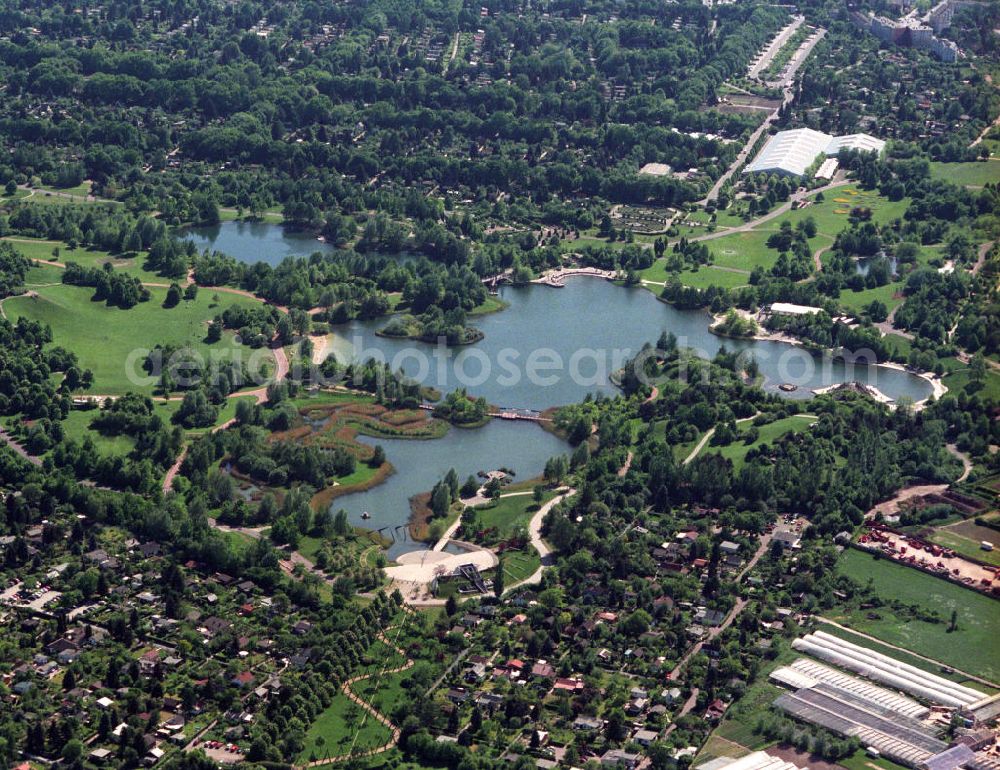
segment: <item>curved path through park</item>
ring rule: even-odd
[[[529,522],[528,528],[530,542],[539,555],[541,563],[534,573],[506,588],[506,592],[523,585],[536,583],[540,581],[544,570],[552,564],[551,550],[542,538],[541,530],[545,517],[553,507],[577,493],[575,488],[563,488],[559,494],[539,508]]]
[[[390,730],[390,739],[383,744],[358,752],[354,752],[354,744],[364,724],[363,720],[356,733],[351,748],[346,754],[320,759],[298,766],[298,770],[319,767],[337,763],[352,759],[362,759],[387,751],[398,743],[401,733],[400,729],[388,717],[377,710],[374,705],[355,693],[352,687],[355,683],[361,682],[375,677],[377,685],[383,676],[399,673],[413,667],[414,661],[406,655],[406,652],[389,639],[385,633],[380,631],[376,638],[406,660],[402,665],[392,668],[383,668],[375,675],[360,674],[347,679],[341,687],[344,695],[367,712],[365,718],[370,716]],[[402,626],[386,629],[390,631],[394,629],[401,630]],[[404,605],[402,609],[406,612],[412,612]]]

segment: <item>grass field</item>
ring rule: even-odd
[[[735,288],[747,285],[749,280],[749,271],[722,269],[710,265],[700,266],[697,270],[691,269],[682,271],[676,275],[684,285],[700,288],[715,286],[727,288]],[[657,260],[652,266],[640,272],[642,279],[658,284],[667,282],[673,275],[666,270],[664,260]],[[659,293],[660,286],[649,286],[654,292]]]
[[[529,545],[524,551],[511,551],[504,554],[505,585],[509,586],[527,578],[535,572],[541,564],[537,551]]]
[[[958,553],[1000,568],[1000,552],[997,531],[987,527],[981,527],[972,520],[965,520],[960,522],[936,528],[929,539],[934,542],[950,548]],[[994,542],[994,551],[984,551],[980,545],[984,541]]]
[[[719,757],[728,757],[732,759],[737,759],[750,753],[749,749],[737,743],[722,737],[716,733],[713,733],[706,742],[697,755],[697,764],[702,764]]]
[[[782,436],[790,432],[800,432],[806,429],[815,422],[816,417],[801,415],[792,415],[759,427],[759,435],[756,441],[746,445],[745,439],[741,437],[731,444],[723,447],[706,447],[706,451],[715,451],[733,462],[735,468],[741,468],[748,452],[753,448],[772,443]],[[740,432],[745,436],[747,426]]]
[[[304,741],[304,748],[299,757],[299,763],[303,764],[314,759],[347,754],[352,748],[359,752],[382,745],[388,741],[391,736],[389,730],[340,691],[332,700],[329,707],[320,714],[307,731]]]
[[[909,203],[908,199],[891,201],[875,192],[860,190],[851,184],[825,192],[823,201],[815,202],[801,209],[791,210],[749,231],[731,233],[705,242],[713,256],[713,266],[705,266],[696,271],[686,270],[679,274],[682,283],[697,288],[712,286],[735,288],[747,284],[750,272],[754,267],[771,268],[778,257],[778,251],[766,247],[767,239],[787,221],[793,226],[810,217],[816,222],[817,234],[808,241],[810,253],[831,246],[837,234],[849,225],[849,211],[855,207],[870,208],[873,222],[885,224],[903,216]],[[891,299],[896,287],[885,287],[868,292],[842,292],[842,301],[849,310],[857,310],[877,297],[890,306],[899,302]],[[640,273],[643,280],[664,283],[670,275],[665,268],[665,260],[660,259]],[[717,225],[721,227],[743,225],[741,219],[727,212],[719,212]],[[680,235],[695,238],[708,234],[708,228],[682,227]],[[704,212],[693,212],[689,219],[708,222],[708,215]]]
[[[109,262],[114,268],[135,276],[144,282],[168,284],[171,280],[146,270],[142,267],[146,254],[142,253],[125,256],[117,256],[103,250],[79,247],[71,251],[66,244],[56,241],[27,238],[20,236],[12,236],[1,239],[11,243],[16,250],[31,260],[56,261],[63,263],[74,262],[85,267],[100,267]],[[61,269],[42,265],[35,269],[54,270],[61,276]],[[58,248],[58,256],[52,252]]]
[[[120,394],[130,390],[150,393],[156,385],[141,369],[142,351],[152,349],[157,343],[189,347],[207,358],[210,354],[222,356],[229,360],[238,355],[245,361],[273,361],[273,355],[267,350],[254,351],[234,344],[228,334],[218,343],[209,345],[204,342],[207,324],[212,317],[233,304],[248,305],[256,304],[254,300],[229,295],[216,306],[208,292],[200,292],[195,300],[183,301],[171,310],[162,308],[166,289],[151,288],[151,300],[124,311],[92,300],[93,290],[87,287],[59,285],[40,288],[37,296],[20,296],[7,299],[3,307],[8,318],[15,320],[21,316],[48,324],[52,328],[54,343],[76,352],[82,366],[94,371],[94,383],[90,392],[98,394]],[[129,377],[130,368],[138,377]]]
[[[90,428],[90,424],[99,413],[99,409],[73,409],[61,424],[66,436],[77,441],[82,441],[88,437],[94,442],[96,448],[101,454],[117,456],[127,455],[134,447],[134,440],[128,436],[106,436],[95,430]],[[166,424],[170,425],[172,417],[180,405],[180,401],[174,400],[166,402],[159,398],[154,398],[154,410]],[[215,425],[219,425],[235,417],[236,403],[241,400],[256,400],[252,397],[234,398],[228,399],[220,409]],[[187,430],[186,436],[195,436],[207,432],[210,428]]]
[[[970,381],[968,370],[966,366],[960,364],[950,369],[949,373],[944,376],[942,380],[949,390],[956,394],[963,390],[970,394],[974,392],[985,398],[991,398],[995,400],[1000,400],[1000,376],[995,369],[989,369],[985,379],[980,386],[973,386]]]
[[[25,277],[25,286],[29,289],[33,289],[38,287],[62,282],[63,269],[54,266],[40,265],[29,268]]]
[[[883,342],[894,351],[895,355],[905,358],[908,356],[912,348],[912,344],[910,340],[898,334],[888,334],[883,338]]]
[[[677,275],[683,284],[692,287],[702,289],[712,286],[733,289],[744,286],[749,285],[749,273],[717,268],[713,266],[704,266],[696,270],[685,270]]]
[[[845,628],[824,624],[820,628],[831,635],[847,640],[855,644],[865,647],[946,679],[978,689],[982,690],[987,694],[992,694],[997,691],[990,688],[950,669],[946,669],[925,660],[915,655],[859,635]]]
[[[816,222],[817,232],[833,238],[842,230],[849,225],[849,216],[846,212],[855,207],[869,208],[872,212],[872,221],[879,224],[886,224],[903,216],[910,202],[908,198],[892,201],[874,191],[866,191],[850,185],[825,191],[823,201],[816,202],[813,195],[813,203],[803,208],[790,211],[766,223],[768,229],[778,229],[784,221],[789,221],[793,226],[810,217]]]
[[[43,192],[50,190],[69,195],[84,197],[91,194],[92,190],[92,183],[88,180],[75,186],[66,188],[53,187],[49,188],[37,188]]]
[[[956,184],[975,187],[981,187],[988,183],[995,183],[1000,182],[1000,159],[991,159],[987,161],[979,161],[952,163],[934,162],[930,163],[931,178],[946,180]]]
[[[483,315],[504,310],[510,305],[498,297],[488,294],[486,300],[481,304],[468,313],[473,316],[478,315]]]
[[[774,660],[769,662],[762,668],[755,681],[749,685],[743,696],[734,703],[713,735],[719,738],[736,743],[750,750],[760,750],[770,743],[765,737],[754,733],[758,716],[769,711],[772,703],[784,690],[769,680],[769,672],[782,665],[786,665],[800,656],[789,647],[784,647]]]
[[[768,269],[774,265],[779,252],[766,246],[766,242],[772,234],[772,230],[754,230],[747,232],[741,232],[705,242],[713,256],[714,265],[750,271],[757,266]]]
[[[98,451],[103,455],[120,456],[126,456],[134,447],[136,442],[129,436],[105,436],[89,427],[92,420],[99,414],[99,410],[72,410],[62,424],[66,437],[81,441],[88,437],[92,439]]]
[[[838,571],[865,585],[871,580],[875,591],[887,604],[879,609],[880,619],[869,619],[865,611],[857,610],[831,618],[859,631],[965,671],[994,680],[1000,680],[1000,659],[996,654],[996,640],[1000,634],[1000,615],[996,601],[984,595],[928,574],[882,559],[877,560],[864,552],[848,548],[837,563]],[[897,616],[888,604],[894,601],[921,606],[924,610],[936,612],[941,622],[934,623]],[[958,630],[948,634],[949,619],[953,610],[957,612]]]
[[[902,303],[904,298],[893,296],[902,291],[903,282],[897,282],[878,287],[856,291],[845,289],[841,291],[838,301],[847,311],[854,313],[860,313],[875,300],[881,300],[890,311]]]
[[[500,539],[505,539],[518,527],[527,527],[528,523],[533,515],[538,509],[539,505],[535,503],[531,494],[520,494],[515,496],[501,497],[496,504],[490,507],[481,507],[476,509],[476,515],[480,529],[490,529],[495,528]],[[546,492],[543,502],[553,497],[554,493]]]
[[[84,186],[90,183],[85,183],[76,187],[67,189],[43,188],[39,187],[31,190],[23,190],[19,189],[18,193],[25,193],[17,196],[20,201],[30,203],[34,205],[122,205],[120,201],[101,199],[88,199],[89,189],[84,190]]]
[[[849,757],[843,758],[837,761],[837,764],[849,770],[872,770],[872,768],[882,768],[882,770],[903,770],[903,766],[897,764],[883,757],[874,758],[870,756],[862,749]]]
[[[219,425],[231,419],[235,418],[237,403],[240,401],[248,401],[252,403],[256,401],[255,397],[251,396],[234,396],[227,399],[225,403],[221,406],[216,420],[214,425]],[[155,406],[158,411],[162,411],[165,421],[179,407],[180,403],[176,401],[165,403],[158,399],[154,399]],[[201,428],[186,431],[187,435],[194,436],[207,432],[211,428]]]

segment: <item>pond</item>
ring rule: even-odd
[[[181,238],[192,241],[199,250],[219,251],[249,264],[263,262],[276,267],[284,258],[292,256],[308,256],[315,252],[333,252],[334,248],[308,232],[295,230],[271,223],[259,222],[229,221],[217,225],[186,228],[177,233]]]

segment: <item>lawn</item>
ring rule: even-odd
[[[383,668],[387,670],[395,668],[406,662],[394,651],[388,650],[382,646],[382,650],[387,657],[365,670],[374,674],[373,678],[355,683],[352,688],[356,694],[372,703],[377,710],[391,718],[392,712],[400,702],[408,699],[408,695],[403,683],[412,675],[410,670],[381,675],[377,675]]]
[[[170,279],[145,270],[142,266],[146,256],[144,253],[117,256],[103,250],[80,247],[71,250],[64,242],[36,239],[19,236],[11,236],[2,239],[11,243],[17,251],[31,260],[56,261],[63,263],[73,262],[88,268],[99,267],[108,262],[116,269],[138,277],[141,281],[155,283],[169,283]],[[48,268],[43,265],[40,269],[57,270],[61,273],[60,268]],[[54,250],[58,250],[58,254],[53,254]]]
[[[45,240],[18,236],[11,236],[0,239],[8,242],[20,253],[27,258],[33,260],[53,260],[57,258],[52,254],[54,249],[65,249],[65,245],[58,241]]]
[[[161,308],[167,289],[153,288],[151,300],[124,311],[92,300],[93,290],[87,287],[60,285],[40,288],[36,297],[20,296],[7,299],[4,304],[5,314],[13,321],[22,316],[45,323],[52,327],[54,343],[76,352],[82,366],[94,372],[94,383],[90,392],[98,394],[119,394],[132,390],[151,393],[156,384],[155,378],[147,377],[141,366],[142,357],[158,343],[189,347],[206,357],[210,355],[229,361],[238,356],[252,363],[262,361],[273,362],[273,355],[267,350],[254,351],[234,344],[229,333],[220,342],[209,345],[204,342],[208,322],[225,308],[234,304],[247,305],[255,304],[255,300],[229,295],[219,304],[214,304],[208,292],[200,292],[195,300],[183,301],[174,309]]]
[[[736,233],[705,242],[713,256],[714,265],[739,269],[749,272],[755,267],[771,268],[777,259],[779,251],[767,247],[766,242],[773,233],[772,229]]]
[[[253,396],[235,396],[227,399],[225,404],[221,406],[215,422],[215,427],[235,418],[238,401],[247,401],[254,404],[257,399]],[[169,420],[179,406],[179,402],[173,401],[164,403],[161,399],[154,399],[154,403],[164,420]],[[207,432],[210,428],[192,429],[187,431],[188,436],[199,435]]]
[[[237,553],[241,553],[249,547],[254,542],[253,538],[241,532],[230,531],[218,532],[228,543],[231,549]]]
[[[794,226],[811,216],[817,225],[817,232],[832,238],[849,225],[849,210],[855,207],[869,208],[872,212],[872,221],[878,224],[887,224],[903,216],[910,202],[908,198],[892,201],[874,191],[865,191],[849,185],[825,191],[823,201],[814,202],[803,208],[790,211],[766,223],[769,228],[778,229],[785,220]]]
[[[736,269],[723,269],[708,265],[693,269],[684,270],[676,275],[684,285],[702,289],[711,286],[723,287],[731,289],[747,285],[749,280],[749,272]],[[650,281],[656,284],[665,283],[675,275],[666,271],[666,260],[658,259],[650,267],[640,271],[640,275],[643,280]],[[655,285],[647,287],[658,294],[660,290],[660,286]]]
[[[750,271],[757,266],[768,269],[774,265],[779,252],[766,246],[767,239],[787,221],[793,226],[810,217],[816,222],[817,235],[809,240],[810,252],[830,246],[838,233],[849,225],[849,212],[853,207],[871,208],[873,222],[885,224],[902,217],[909,203],[908,199],[891,201],[875,192],[864,191],[849,185],[828,191],[824,195],[824,200],[783,214],[750,231],[733,233],[705,242],[713,256],[713,266],[703,267],[696,271],[686,270],[679,275],[683,284],[698,288],[712,286],[735,288],[747,284]],[[900,301],[891,299],[896,287],[883,287],[870,291],[842,293],[841,300],[847,309],[856,312],[876,298],[882,299],[890,307]],[[662,283],[670,276],[665,269],[665,260],[657,260],[652,266],[640,272],[644,280]],[[743,225],[739,218],[724,212],[719,215],[718,225]],[[709,233],[707,228],[683,228],[681,234],[695,238]],[[704,222],[708,217],[702,212],[695,212],[689,218]]]
[[[770,711],[772,701],[786,690],[772,683],[769,679],[770,672],[782,665],[786,665],[801,656],[782,641],[782,648],[774,660],[763,666],[742,697],[734,703],[713,735],[724,740],[734,742],[750,750],[760,750],[772,742],[754,731],[759,716]]]
[[[942,380],[951,393],[957,394],[963,390],[970,394],[977,393],[983,398],[990,398],[994,400],[1000,400],[1000,376],[995,369],[988,369],[985,380],[978,386],[971,383],[967,366],[958,366],[945,375]]]
[[[883,286],[857,291],[845,289],[840,292],[838,301],[845,310],[851,313],[860,314],[875,300],[881,300],[890,311],[903,302],[903,298],[893,296],[902,291],[903,283],[890,283]]]
[[[815,417],[803,415],[792,415],[758,427],[759,437],[753,442],[748,445],[742,437],[725,447],[706,447],[705,451],[715,451],[733,462],[735,468],[738,469],[742,466],[746,456],[749,451],[764,444],[772,444],[782,436],[790,432],[800,432],[806,429],[816,421]],[[745,436],[749,426],[744,426],[740,436]]]
[[[44,265],[39,265],[29,268],[26,274],[24,284],[26,288],[31,289],[46,285],[62,283],[63,269],[54,266]]]
[[[515,496],[501,497],[493,506],[476,508],[476,515],[480,529],[496,529],[498,538],[502,540],[507,538],[517,527],[526,527],[534,513],[539,509],[539,504],[535,503],[532,494],[519,494]],[[543,497],[543,502],[551,499],[555,494],[548,490]]]
[[[898,334],[889,334],[882,338],[887,347],[892,349],[894,355],[906,359],[911,351],[912,345],[910,340]]]
[[[719,757],[728,757],[732,759],[737,759],[750,753],[750,750],[739,744],[722,737],[716,733],[712,733],[697,755],[697,760],[695,764],[702,764]]]
[[[525,551],[509,551],[504,554],[505,585],[509,586],[530,576],[542,565],[537,552],[533,547],[528,546]]]
[[[897,764],[883,757],[874,758],[868,755],[863,749],[859,749],[856,753],[849,757],[843,758],[837,761],[837,764],[849,770],[872,770],[872,768],[882,768],[882,770],[903,770],[903,766]]]
[[[820,629],[832,635],[844,639],[858,645],[863,646],[907,664],[934,674],[948,680],[982,690],[987,694],[992,694],[996,691],[988,687],[950,669],[935,665],[913,654],[896,649],[862,636],[845,628],[826,624],[822,624]]]
[[[308,729],[304,741],[304,747],[298,761],[303,764],[316,759],[347,754],[352,748],[359,753],[385,744],[391,737],[390,731],[358,705],[349,699],[343,692],[339,691],[330,704],[317,718]]]
[[[733,289],[744,286],[749,285],[749,273],[709,265],[700,267],[696,270],[686,270],[678,274],[682,284],[700,289],[714,286],[722,288]]]
[[[98,452],[105,455],[126,456],[134,447],[134,440],[128,436],[106,436],[95,430],[90,428],[90,424],[100,413],[99,408],[93,409],[75,409],[70,411],[66,419],[61,421],[66,437],[78,441],[83,441],[87,436],[93,441]],[[181,403],[176,400],[166,402],[159,398],[153,398],[154,411],[168,426],[172,424],[171,420]],[[235,417],[236,403],[240,400],[254,401],[253,397],[242,398],[231,398],[221,407],[215,424],[219,425]],[[188,436],[200,435],[210,429],[186,430]]]
[[[975,187],[982,187],[987,183],[993,183],[1000,182],[1000,159],[991,159],[987,161],[978,161],[951,163],[935,162],[930,163],[931,178],[943,179],[956,184]]]
[[[19,198],[19,202],[26,202],[35,205],[58,205],[62,206],[75,205],[122,205],[120,201],[101,199],[89,200],[84,193],[79,192],[79,188],[70,188],[66,190],[36,188],[25,192],[25,196]]]
[[[134,440],[128,435],[114,436],[105,436],[89,427],[92,420],[100,414],[100,410],[93,409],[89,410],[71,410],[66,419],[61,422],[66,437],[81,442],[87,437],[91,438],[98,452],[103,455],[124,456],[131,452],[135,445]]]
[[[928,574],[882,559],[878,559],[855,549],[847,549],[838,562],[838,570],[864,585],[871,580],[876,592],[887,604],[879,610],[880,619],[870,619],[865,611],[855,610],[842,617],[831,618],[865,633],[975,675],[1000,680],[1000,660],[997,656],[995,643],[1000,633],[1000,613],[995,600],[982,594]],[[888,604],[894,601],[920,606],[926,611],[936,612],[941,621],[936,623],[896,616]],[[949,619],[953,610],[957,612],[958,630],[948,634]]]
[[[491,295],[487,295],[486,300],[481,304],[468,313],[473,316],[478,315],[483,315],[504,310],[510,305],[508,303],[496,296]]]

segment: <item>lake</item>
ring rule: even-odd
[[[506,310],[470,320],[486,337],[470,347],[449,348],[375,335],[386,320],[358,321],[334,328],[333,353],[342,361],[379,358],[421,382],[447,392],[462,387],[498,406],[539,410],[580,401],[589,393],[612,395],[619,393],[608,377],[647,342],[654,345],[662,330],[673,332],[681,346],[691,347],[704,357],[712,357],[724,346],[730,351],[743,351],[757,359],[766,389],[793,398],[810,398],[811,390],[854,379],[875,386],[892,398],[908,397],[919,401],[932,393],[929,382],[909,373],[882,367],[859,365],[850,370],[842,361],[815,358],[802,348],[781,342],[725,339],[707,330],[711,319],[706,311],[679,310],[660,301],[646,289],[621,287],[597,277],[568,278],[564,289],[538,285],[501,288],[501,297],[511,306]],[[776,389],[783,383],[793,383],[799,388],[790,394]]]
[[[850,370],[841,362],[814,358],[801,348],[787,343],[723,339],[709,332],[710,317],[706,311],[679,310],[660,301],[646,289],[621,287],[599,278],[568,278],[564,289],[538,285],[500,288],[509,309],[470,320],[486,337],[472,346],[451,348],[376,336],[386,320],[356,321],[334,328],[332,351],[342,362],[378,357],[425,384],[446,392],[462,387],[497,406],[538,410],[580,401],[589,393],[613,396],[618,392],[608,377],[647,342],[654,344],[663,330],[673,332],[680,345],[693,348],[704,357],[713,357],[723,346],[755,356],[767,390],[792,398],[810,398],[812,389],[852,380],[868,383],[893,398],[925,399],[932,391],[928,381],[895,369],[860,365]],[[410,496],[428,490],[452,467],[463,481],[467,475],[506,466],[523,479],[538,475],[549,457],[570,451],[568,445],[532,423],[495,420],[480,429],[451,428],[447,436],[438,440],[360,439],[382,445],[397,472],[379,487],[333,500],[332,509],[347,509],[352,523],[383,531],[393,542],[390,557],[415,547],[405,536]],[[216,249],[247,262],[264,261],[274,265],[285,257],[331,249],[305,234],[290,233],[273,224],[228,222],[213,228],[200,228],[185,234],[203,248]],[[795,383],[799,388],[790,394],[776,389],[782,383]],[[361,519],[363,511],[371,512],[372,519]]]
[[[384,482],[366,491],[343,496],[332,501],[331,510],[346,509],[352,524],[378,530],[394,543],[389,550],[390,557],[426,546],[409,540],[406,525],[410,514],[409,497],[429,490],[453,467],[462,483],[470,475],[504,466],[516,474],[515,481],[528,479],[540,474],[548,458],[571,451],[567,443],[532,423],[493,420],[481,428],[471,429],[451,427],[447,435],[439,439],[425,440],[372,438],[358,435],[358,441],[383,447],[396,472]],[[371,519],[361,519],[364,511],[371,513]]]

